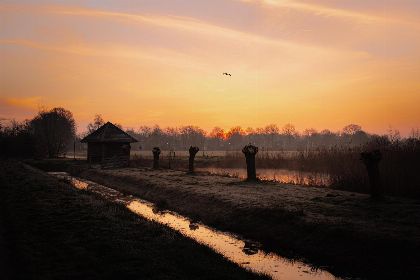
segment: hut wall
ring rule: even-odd
[[[130,143],[88,143],[88,159],[90,163],[99,163],[107,167],[111,167],[126,166],[129,164],[130,154]]]
[[[128,143],[107,143],[104,147],[104,158],[102,163],[102,167],[105,168],[121,167],[130,165],[129,164],[130,152],[130,144]]]
[[[98,143],[92,142],[94,143],[88,143],[88,161],[91,163],[100,163],[102,160],[102,143]]]

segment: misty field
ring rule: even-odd
[[[369,183],[366,169],[361,160],[360,155],[363,150],[363,147],[345,148],[335,147],[321,149],[297,151],[261,151],[256,155],[257,175],[260,171],[261,179],[311,186],[325,186],[337,189],[367,193],[369,189]],[[420,165],[420,141],[415,141],[387,145],[381,149],[383,158],[379,166],[383,191],[388,194],[415,197],[420,197],[420,173],[416,171]],[[196,156],[196,167],[201,170],[217,174],[243,178],[246,167],[243,153],[239,151],[199,151]],[[182,170],[187,169],[188,151],[167,151],[163,150],[160,156],[161,167]],[[131,150],[131,166],[147,167],[152,165],[153,155],[151,151],[139,151]],[[77,159],[86,159],[86,153],[79,153],[75,155]],[[67,157],[71,158],[74,156],[68,153]],[[270,169],[272,174],[265,175]]]
[[[369,192],[369,182],[366,168],[361,159],[361,153],[367,148],[363,147],[344,148],[340,147],[330,147],[311,150],[279,151],[261,151],[256,156],[257,171],[273,170],[274,175],[262,179],[276,180],[285,183],[292,183],[313,186],[328,186],[332,188],[365,193]],[[383,156],[379,165],[382,188],[384,192],[388,194],[412,197],[420,197],[420,173],[417,171],[420,165],[420,140],[391,143],[374,143],[374,148],[380,148]],[[200,151],[196,157],[196,167],[203,170],[220,169],[216,174],[241,177],[246,168],[245,159],[243,153],[239,151]],[[162,151],[160,159],[162,167],[182,170],[187,168],[188,151]],[[152,156],[151,151],[133,151],[131,166],[151,166]],[[289,176],[275,178],[275,170],[285,173],[289,170]]]

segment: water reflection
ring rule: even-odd
[[[311,172],[305,172],[296,170],[280,169],[257,169],[257,175],[259,179],[275,181],[283,183],[313,186],[327,186],[331,185],[330,176],[327,174]],[[199,171],[208,172],[212,174],[225,175],[233,177],[237,177],[241,179],[245,179],[247,175],[246,173],[246,169],[242,168],[231,168],[209,167],[204,168],[198,168],[195,170]]]
[[[156,211],[154,205],[146,201],[125,195],[115,190],[95,183],[90,181],[78,179],[61,172],[51,172],[50,174],[67,181],[71,183],[74,187],[96,193],[112,201],[126,205],[128,209],[142,217],[154,222],[164,225],[181,233],[185,236],[209,247],[226,258],[239,265],[247,269],[260,273],[264,273],[274,279],[300,280],[311,279],[327,280],[328,279],[338,279],[328,272],[324,270],[314,270],[310,266],[300,262],[292,262],[285,258],[278,255],[260,250],[260,244],[256,242],[242,240],[231,234],[219,231],[204,225],[192,222],[188,219],[177,214],[169,211],[162,212]]]

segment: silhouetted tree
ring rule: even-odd
[[[154,169],[158,169],[159,167],[159,156],[161,152],[161,151],[159,147],[155,147],[152,149],[153,157],[153,167]]]
[[[344,134],[353,135],[362,130],[361,126],[356,124],[348,124],[350,125],[346,125],[343,129],[343,132]]]
[[[221,151],[224,147],[225,133],[223,129],[219,127],[214,127],[210,133],[209,136],[208,142],[210,147],[216,149],[220,149]]]
[[[149,136],[149,141],[155,145],[157,145],[160,147],[164,147],[166,142],[165,139],[166,138],[165,135],[164,131],[157,125],[155,125],[152,130]]]
[[[389,140],[393,143],[396,143],[400,141],[401,140],[401,136],[400,131],[391,127],[389,127],[388,132],[388,136]]]
[[[204,146],[205,138],[206,134],[204,130],[196,126],[184,126],[179,129],[179,130],[182,146],[186,147],[191,144],[195,146],[201,145]]]
[[[289,148],[289,150],[292,143],[292,142],[298,135],[298,134],[294,125],[289,123],[282,128],[282,134],[286,137],[287,145]]]
[[[313,128],[308,128],[304,130],[302,134],[303,138],[303,141],[305,145],[306,150],[313,149],[311,148],[315,147],[317,140],[318,137],[319,139],[319,133]]]
[[[189,151],[189,173],[194,173],[194,161],[195,157],[199,150],[199,148],[195,146],[190,146]]]
[[[416,128],[412,128],[410,134],[409,138],[410,136],[410,138],[420,140],[420,129],[418,128],[414,129]]]
[[[228,145],[229,149],[240,149],[240,146],[243,144],[244,140],[245,132],[240,125],[235,127],[232,127],[226,134],[226,140],[228,141]]]
[[[210,133],[210,137],[215,138],[217,138],[223,140],[225,136],[225,134],[223,129],[219,127],[214,127]]]
[[[382,189],[380,184],[379,167],[379,163],[382,158],[382,154],[379,150],[375,150],[371,152],[362,152],[361,155],[361,159],[365,165],[367,170],[369,179],[370,187],[370,194],[372,198],[378,198],[382,196]]]
[[[249,127],[245,130],[238,126],[234,127],[227,131],[219,127],[213,128],[210,133],[206,135],[205,131],[195,126],[185,126],[178,128],[169,127],[162,129],[158,126],[150,127],[146,126],[142,126],[135,132],[131,131],[130,133],[139,140],[143,148],[148,150],[158,145],[162,150],[184,150],[188,149],[190,145],[202,147],[203,152],[209,150],[217,151],[226,150],[241,150],[246,143],[252,143],[260,148],[261,151],[289,150],[310,150],[322,148],[331,148],[338,147],[353,148],[360,147],[369,142],[373,135],[366,133],[357,125],[348,125],[339,132],[335,132],[325,129],[318,132],[314,129],[305,129],[301,135],[292,124],[285,125],[280,132],[276,125],[272,124],[265,127],[252,129],[254,128]],[[393,142],[397,142],[402,139],[396,131],[387,137]],[[412,133],[416,138],[416,130]],[[265,155],[269,156],[270,152]]]
[[[333,132],[328,129],[325,129],[321,131],[319,137],[320,135],[320,145],[326,147],[330,147],[337,143],[337,141],[338,135],[333,133]]]
[[[353,146],[361,146],[365,144],[369,141],[369,137],[367,133],[361,130],[359,131],[358,131],[354,134],[351,137],[351,143],[349,143]]]
[[[66,152],[68,145],[75,139],[75,122],[71,112],[62,108],[55,108],[49,111],[41,111],[34,119],[30,121],[30,126],[36,142],[37,152],[42,156],[46,154],[51,158],[56,157],[61,154]]]
[[[313,128],[308,128],[304,130],[302,134],[302,135],[306,137],[310,137],[315,135],[318,134],[317,130]]]
[[[275,140],[277,136],[278,138],[279,132],[279,128],[274,124],[270,124],[265,127],[264,130],[265,135],[267,136],[269,140],[268,145],[266,145],[266,148],[269,148],[268,147],[272,149],[275,147]]]
[[[258,152],[258,147],[251,145],[253,144],[247,144],[242,150],[246,158],[247,172],[247,179],[248,181],[252,181],[257,180],[256,173],[255,160],[255,156]]]
[[[95,131],[105,123],[101,115],[97,114],[96,114],[92,123],[89,123],[87,127],[88,131],[89,134]]]
[[[166,140],[166,148],[169,150],[173,150],[174,145],[175,146],[179,146],[180,144],[180,139],[179,134],[180,136],[179,129],[177,128],[166,127],[164,131]]]

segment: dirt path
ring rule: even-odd
[[[165,170],[152,170],[147,168],[106,170],[80,169],[74,174],[143,198],[156,203],[159,207],[173,210],[218,228],[240,234],[245,237],[260,241],[267,247],[284,255],[304,257],[316,264],[330,266],[335,273],[366,276],[379,279],[410,276],[420,271],[418,260],[420,256],[420,201],[397,198],[387,198],[382,201],[371,201],[367,195],[319,188],[312,188],[272,183],[256,184],[246,183],[234,178],[202,174],[191,176],[181,171]]]

